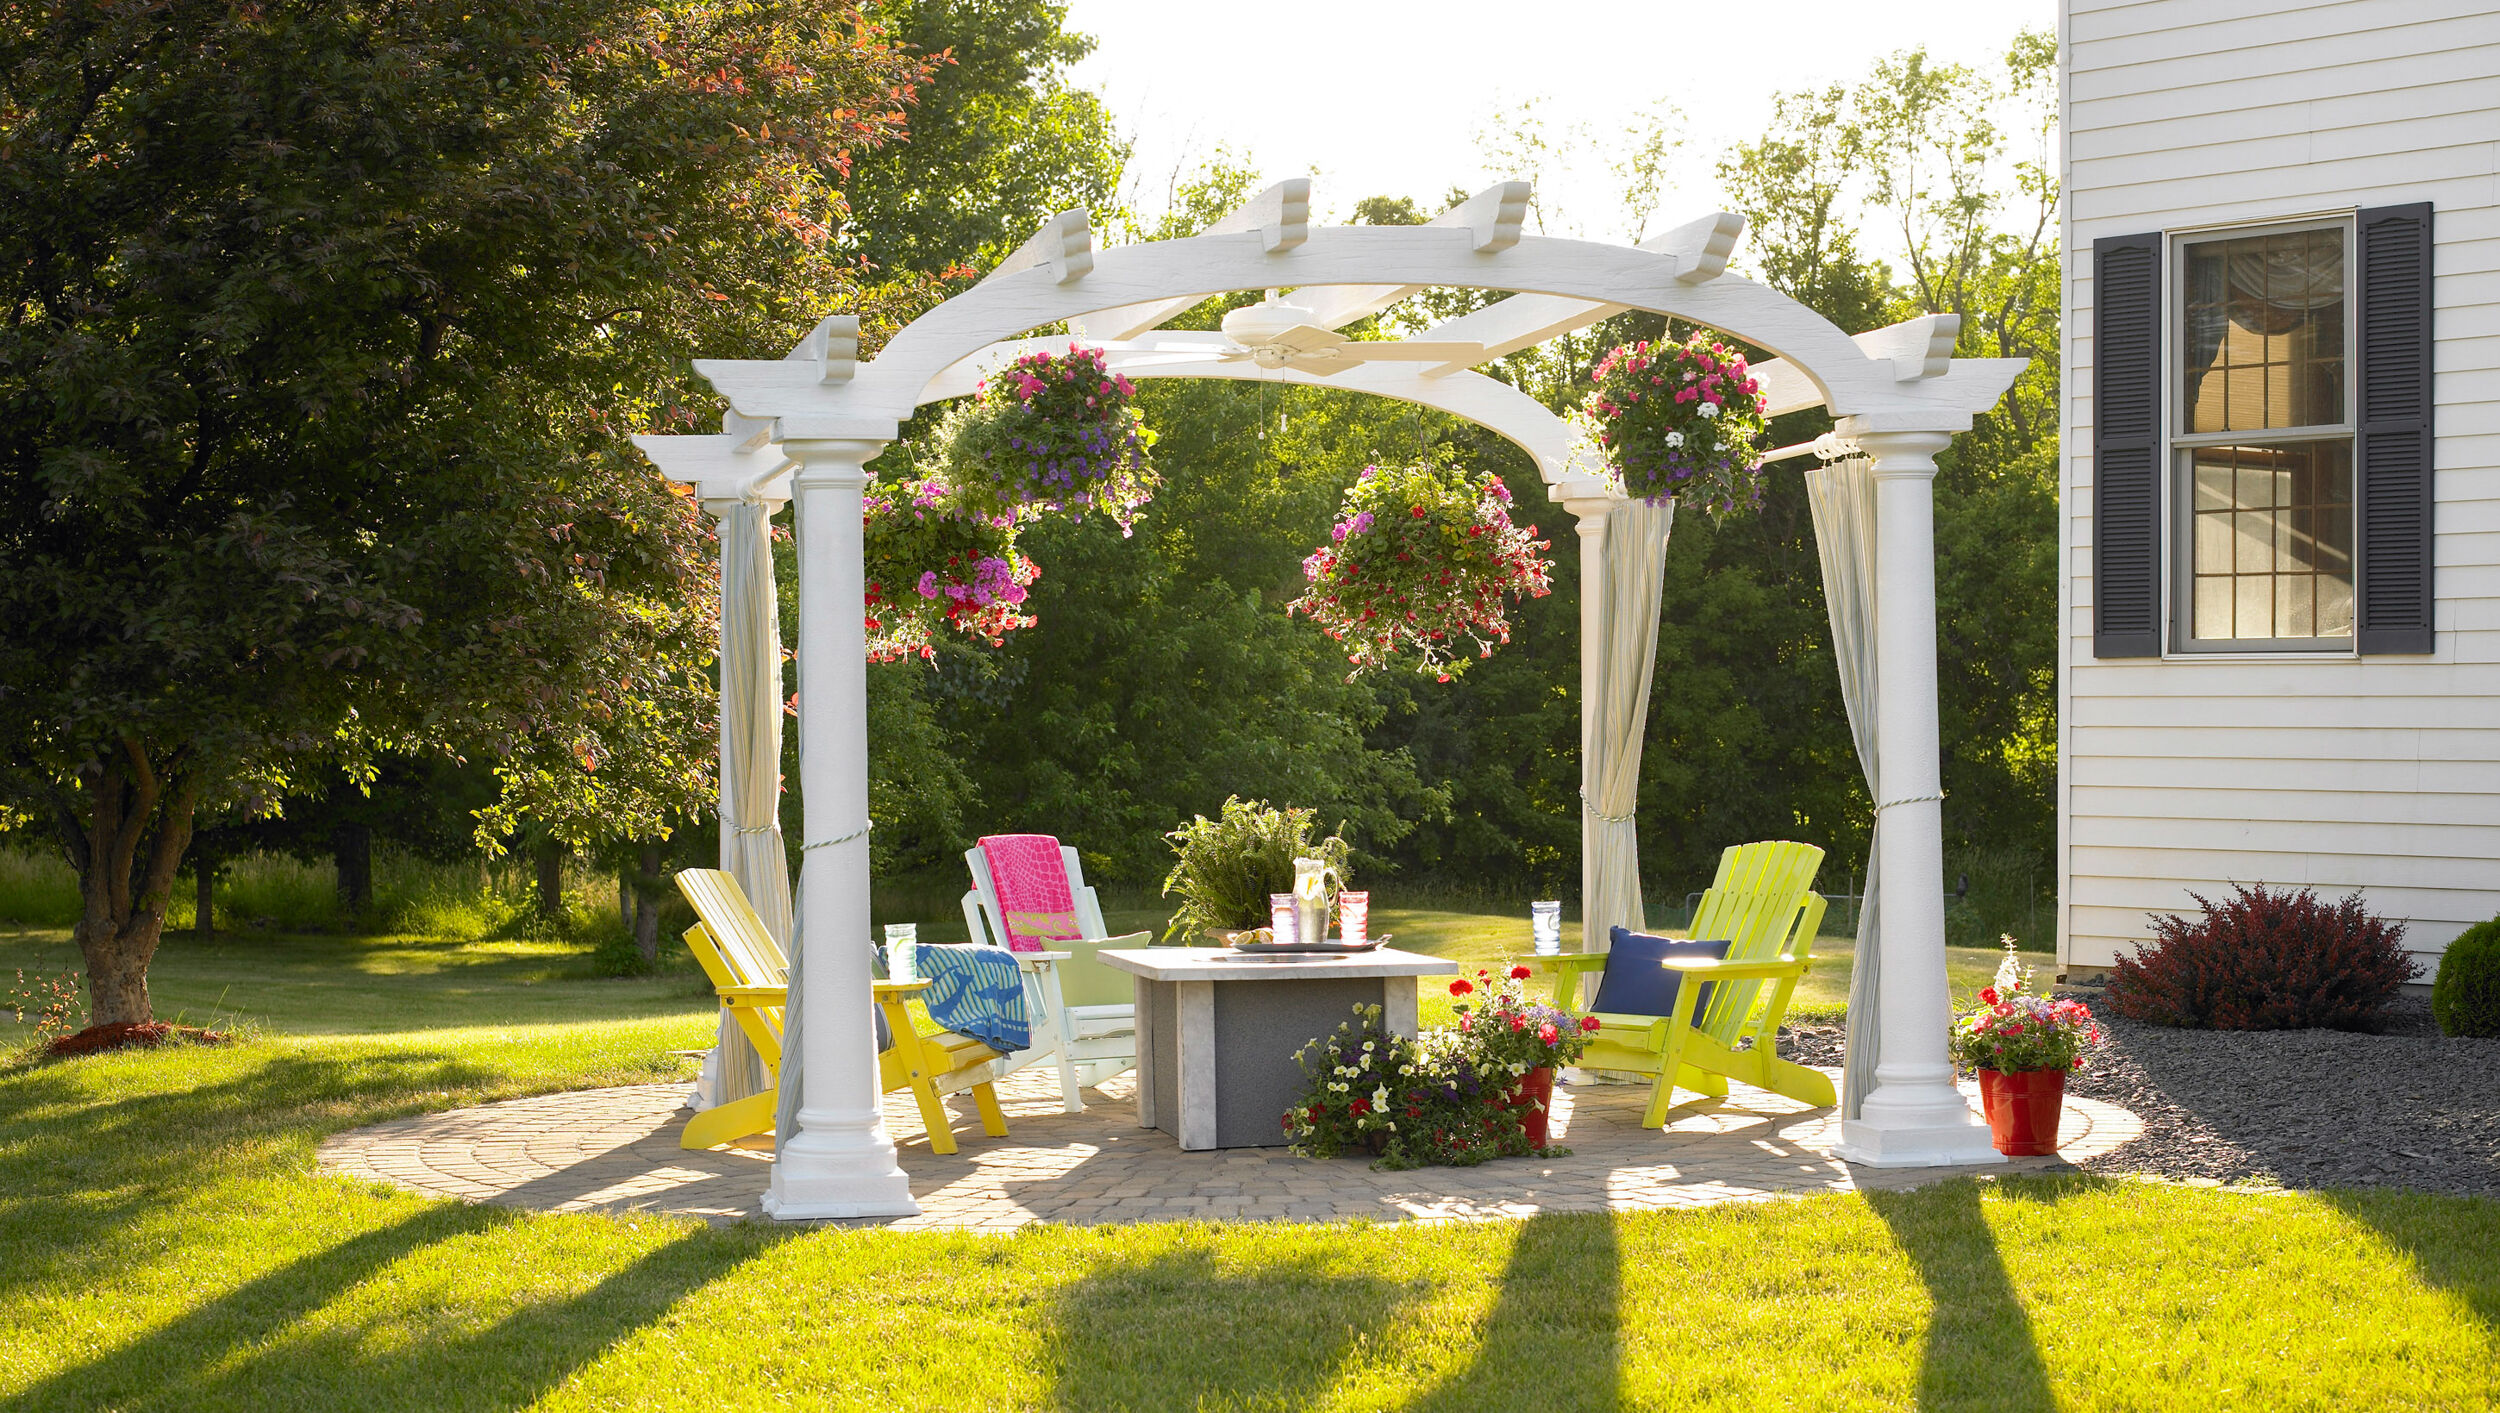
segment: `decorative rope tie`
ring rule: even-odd
[[[834,847],[866,837],[873,830],[873,821],[863,824],[860,828],[835,839],[806,844],[801,852],[811,852],[817,849]]]
[[[778,828],[777,823],[751,826],[742,825],[732,826],[732,833],[738,835],[756,835],[776,832]]]
[[[1932,801],[1941,802],[1946,796],[1946,792],[1941,790],[1932,794],[1896,799],[1885,802],[1875,807],[1878,813],[1899,806]]]
[[[1600,822],[1622,826],[1634,825],[1636,821],[1634,815],[1628,814],[1618,816],[1605,813],[1589,797],[1584,789],[1581,796],[1586,813]]]

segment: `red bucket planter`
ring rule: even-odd
[[[1548,1146],[1549,1122],[1555,1073],[1552,1067],[1540,1067],[1521,1076],[1508,1095],[1504,1107],[1518,1112],[1526,1138],[1533,1149],[1542,1150]]]
[[[2007,1156],[2039,1156],[2055,1154],[2066,1078],[2065,1069],[2002,1072],[1981,1068],[1977,1072],[1984,1109],[1996,1149]]]

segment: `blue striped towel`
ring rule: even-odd
[[[1022,1051],[1031,1044],[1022,977],[1013,953],[990,946],[922,944],[916,953],[917,969],[931,984],[921,995],[933,1021],[943,1029],[975,1039],[1002,1053]]]

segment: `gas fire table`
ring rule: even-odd
[[[1139,1125],[1171,1133],[1185,1150],[1278,1146],[1287,1141],[1280,1119],[1300,1096],[1306,1080],[1295,1055],[1308,1041],[1331,1034],[1361,1004],[1381,1005],[1385,1029],[1408,1037],[1418,1033],[1418,977],[1455,974],[1456,962],[1384,947],[1364,953],[1253,955],[1215,948],[1166,947],[1101,950],[1099,961],[1135,976]]]

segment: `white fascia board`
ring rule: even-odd
[[[789,464],[788,458],[769,441],[758,444],[748,437],[733,433],[704,435],[635,435],[631,440],[668,480],[692,486],[700,500],[737,499],[762,492],[766,484]],[[783,499],[787,496],[764,495],[765,499]]]

